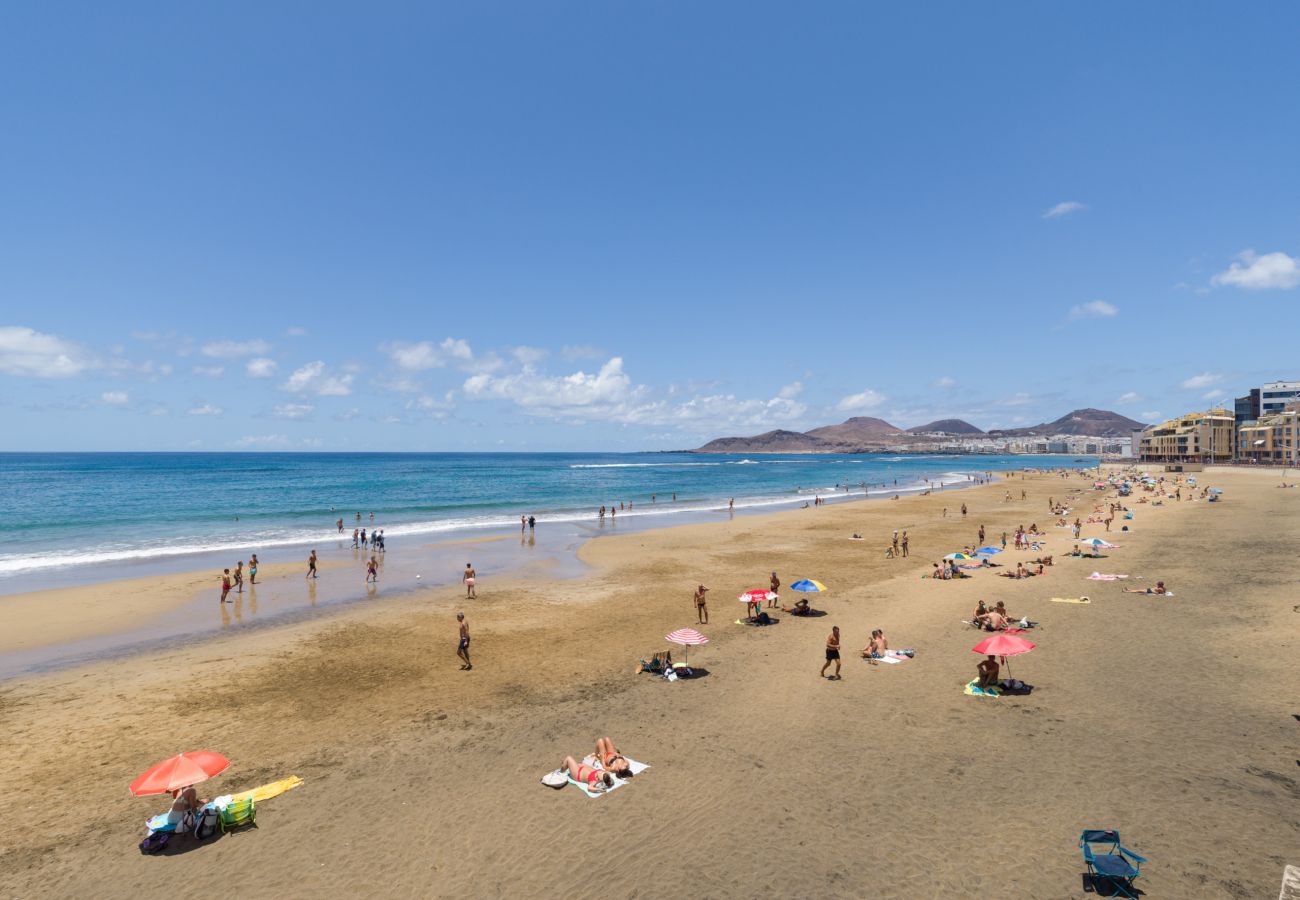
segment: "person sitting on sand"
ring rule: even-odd
[[[978,627],[980,621],[989,611],[984,601],[979,600],[976,608],[972,615],[971,624]]]
[[[198,797],[196,789],[192,786],[188,786],[172,792],[173,802],[167,816],[168,822],[182,826],[187,816],[196,816],[207,802]]]
[[[596,792],[602,792],[614,786],[614,776],[609,772],[597,767],[578,762],[571,756],[566,756],[560,768],[575,781],[586,784],[589,790]]]
[[[1163,581],[1158,581],[1154,588],[1149,587],[1144,589],[1130,588],[1124,588],[1123,592],[1129,593],[1163,595],[1167,592]]]
[[[862,657],[868,659],[879,659],[884,657],[888,650],[888,644],[887,640],[884,636],[882,630],[878,629],[872,631],[870,642],[862,651]]]
[[[983,688],[987,688],[997,686],[1000,667],[994,655],[989,655],[986,659],[981,661],[977,666],[978,676],[978,687]]]
[[[1008,620],[1004,614],[994,609],[987,612],[980,619],[977,623],[984,631],[995,632],[1005,629],[1008,625]]]
[[[807,616],[812,613],[812,609],[809,604],[809,601],[805,598],[801,598],[796,601],[792,607],[781,607],[782,611],[797,616]]]

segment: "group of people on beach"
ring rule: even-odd
[[[245,563],[241,560],[237,562],[234,571],[229,568],[224,569],[221,579],[222,587],[220,601],[222,603],[228,602],[228,595],[233,591],[242,594],[244,581],[243,576]],[[249,562],[249,586],[255,585],[258,568],[258,559],[256,554],[251,554]]]

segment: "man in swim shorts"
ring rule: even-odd
[[[840,680],[841,663],[839,650],[840,646],[840,634],[838,626],[833,626],[831,634],[827,638],[825,655],[826,661],[821,670],[821,676],[825,677],[826,670],[834,661],[835,667],[835,674],[829,677],[833,680]]]
[[[476,573],[471,564],[467,562],[463,576],[463,581],[467,589],[467,599],[476,599],[476,593],[475,589],[476,579]]]
[[[457,613],[456,617],[459,624],[459,639],[458,643],[457,656],[463,660],[463,665],[459,668],[463,671],[472,670],[468,649],[470,642],[470,635],[468,626],[463,613]]]

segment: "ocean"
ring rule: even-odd
[[[413,538],[484,534],[518,528],[520,515],[536,516],[539,528],[597,522],[597,508],[624,505],[615,518],[626,528],[665,525],[715,516],[733,497],[737,512],[795,507],[820,495],[831,500],[862,497],[864,483],[874,497],[922,491],[931,486],[967,484],[971,475],[1022,468],[1077,467],[1096,464],[1059,456],[855,455],[701,455],[676,453],[0,453],[0,503],[11,525],[0,549],[0,593],[133,575],[144,566],[164,562],[176,570],[309,545],[338,537],[336,521],[343,518],[348,541],[355,526],[382,526],[389,548]]]

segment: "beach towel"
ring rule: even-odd
[[[864,661],[885,663],[890,665],[899,664],[912,658],[896,651],[886,651],[886,655],[882,657],[862,657]]]
[[[974,679],[966,684],[964,690],[964,694],[972,696],[991,697],[995,698],[1001,696],[1001,689],[997,687],[983,688],[978,687],[978,679]]]
[[[615,777],[613,786],[602,792],[592,792],[588,786],[569,777],[568,782],[577,787],[588,797],[595,799],[611,792],[628,783],[628,779]],[[636,776],[648,769],[649,765],[627,758],[631,775]],[[589,755],[582,760],[583,765],[591,765],[595,763],[595,755]]]
[[[1112,581],[1126,579],[1130,576],[1124,574],[1104,574],[1097,572],[1095,572],[1086,577],[1090,580],[1099,581]]]
[[[302,784],[302,779],[297,776],[289,776],[289,777],[235,794],[228,798],[227,803],[219,805],[224,806],[231,802],[237,802],[251,797],[255,803],[261,803],[266,800],[280,795]]]
[[[1088,604],[1091,602],[1089,598],[1072,598],[1054,597],[1048,599],[1052,602],[1080,604]]]

